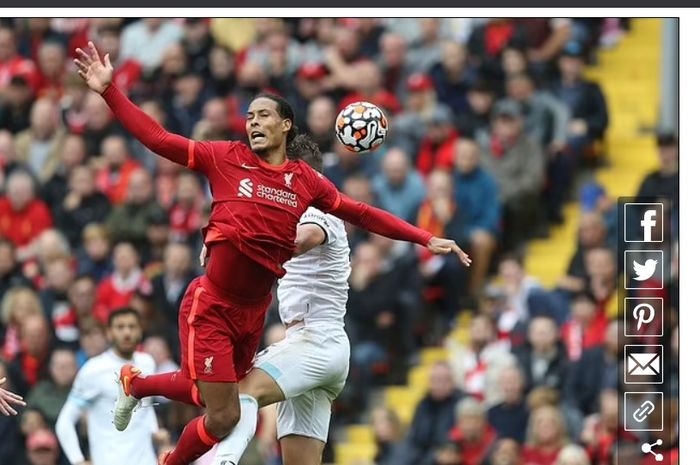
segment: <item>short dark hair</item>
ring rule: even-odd
[[[678,140],[675,134],[671,132],[661,132],[657,134],[657,146],[661,147],[678,146]]]
[[[109,316],[108,321],[108,327],[111,327],[115,319],[127,315],[133,315],[138,321],[140,325],[141,322],[141,318],[139,313],[134,309],[130,307],[120,307],[112,312]]]
[[[293,109],[287,100],[280,96],[269,92],[264,92],[256,95],[253,100],[264,98],[274,101],[277,106],[277,111],[283,119],[288,119],[291,121],[292,125],[286,137],[286,142],[288,147],[290,146],[295,137],[297,137],[298,129],[295,125],[295,117]]]
[[[322,172],[323,168],[323,158],[319,147],[315,141],[307,134],[298,134],[291,142],[287,148],[288,157],[293,160],[297,159],[305,162],[318,172]]]

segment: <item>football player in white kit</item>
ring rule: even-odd
[[[151,374],[155,373],[155,362],[151,355],[135,351],[142,338],[142,332],[139,314],[134,309],[124,308],[114,311],[109,318],[107,335],[113,346],[103,353],[88,360],[78,373],[69,396],[59,415],[56,425],[56,433],[62,448],[72,465],[91,463],[95,465],[155,465],[157,461],[152,439],[153,435],[158,429],[157,419],[153,408],[140,408],[134,414],[137,420],[122,432],[117,432],[113,426],[111,412],[117,399],[117,391],[114,387],[116,376],[123,364],[132,363],[146,373]],[[81,450],[75,427],[82,413],[86,411],[90,459],[88,463]]]

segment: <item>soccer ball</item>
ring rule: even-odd
[[[339,141],[350,151],[358,153],[371,151],[379,147],[384,141],[386,137],[388,129],[388,123],[384,114],[380,108],[373,104],[368,102],[355,102],[346,106],[338,115],[336,122],[336,135]]]

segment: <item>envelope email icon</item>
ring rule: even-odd
[[[659,353],[636,353],[628,355],[628,374],[634,376],[656,376],[660,374],[660,360],[661,358]]]

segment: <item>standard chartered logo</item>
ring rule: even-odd
[[[238,191],[238,196],[243,197],[252,198],[253,188],[253,184],[252,180],[248,178],[245,178],[240,181]]]

